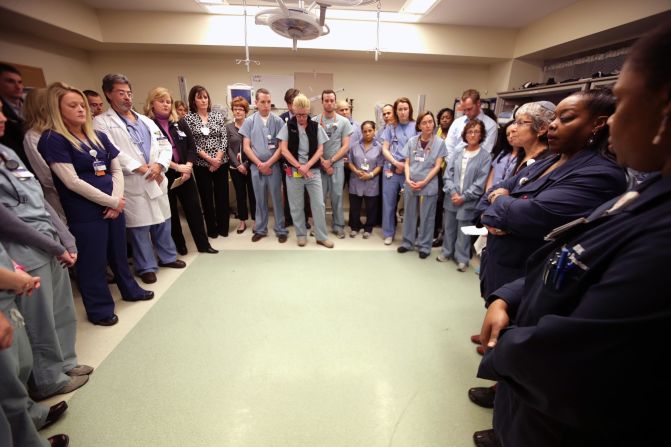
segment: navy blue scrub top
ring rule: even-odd
[[[95,146],[88,141],[82,143],[82,150],[78,150],[62,135],[53,131],[47,131],[42,134],[38,144],[38,150],[48,164],[57,163],[65,163],[72,164],[79,178],[107,194],[111,196],[113,188],[112,176],[110,170],[111,160],[117,157],[119,152],[104,133],[95,132],[104,147]],[[69,223],[79,223],[90,222],[102,219],[106,207],[98,204],[68,189],[58,177],[54,175],[53,180]],[[106,164],[105,175],[99,176],[95,174],[93,164],[96,159]],[[90,153],[91,149],[97,152],[95,159]]]

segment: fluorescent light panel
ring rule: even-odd
[[[433,8],[433,6],[440,0],[408,0],[405,4],[400,10],[406,13],[417,14],[421,15],[425,14]]]

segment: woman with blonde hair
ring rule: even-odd
[[[38,145],[38,150],[50,167],[54,175],[54,183],[59,194],[71,231],[76,238],[80,261],[76,265],[78,283],[88,317],[93,324],[107,326],[117,324],[118,318],[114,313],[114,303],[105,276],[105,267],[109,262],[124,301],[135,301],[153,299],[153,292],[141,289],[133,277],[127,263],[125,218],[122,213],[125,205],[123,175],[117,157],[119,152],[103,133],[94,131],[89,106],[82,92],[65,84],[58,82],[49,86],[47,93],[47,107],[49,118],[49,129],[43,133]]]
[[[23,142],[23,147],[33,171],[39,180],[46,200],[58,214],[58,217],[65,222],[66,218],[57,192],[54,185],[50,168],[39,153],[37,147],[41,134],[48,126],[48,119],[46,107],[46,88],[32,90],[27,94],[23,109],[24,119],[24,124],[26,131]]]
[[[169,169],[165,172],[168,180],[168,196],[172,218],[171,235],[179,254],[186,255],[188,251],[182,230],[177,205],[177,199],[181,204],[190,230],[199,252],[212,253],[219,252],[210,246],[205,230],[203,216],[193,175],[192,168],[196,155],[196,148],[194,139],[190,129],[184,120],[180,120],[173,105],[172,96],[166,88],[156,87],[149,92],[145,106],[145,114],[156,123],[172,146],[172,156]],[[178,186],[173,187],[176,181]]]

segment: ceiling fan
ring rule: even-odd
[[[331,6],[343,6],[354,7],[371,3],[378,0],[316,0],[310,6],[306,8],[303,0],[298,0],[294,2],[290,0],[271,0],[279,4],[277,8],[263,10],[256,14],[255,19],[256,24],[269,26],[274,32],[293,41],[293,51],[297,49],[297,40],[311,40],[329,34],[330,28],[325,23],[326,9]],[[312,12],[319,6],[319,17]],[[298,4],[295,6],[286,6],[289,2]]]

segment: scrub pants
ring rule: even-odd
[[[462,263],[468,266],[471,256],[471,237],[460,231],[460,227],[471,225],[469,221],[457,220],[457,211],[452,211],[445,205],[444,216],[444,230],[442,250],[443,257],[454,258],[458,263]],[[449,201],[449,196],[445,198]]]
[[[274,231],[277,236],[289,234],[284,225],[284,216],[282,202],[281,179],[282,173],[277,162],[272,167],[272,171],[271,175],[262,175],[254,164],[250,166],[250,171],[256,203],[256,218],[253,230],[254,234],[266,236],[268,232],[269,211],[267,197],[269,192],[272,202],[275,220]]]
[[[117,286],[123,298],[132,298],[140,295],[143,291],[133,277],[128,266],[127,254],[125,218],[123,212],[117,219],[104,219],[83,223],[70,223],[70,231],[75,237],[78,250],[78,261],[75,265],[77,276],[77,282],[89,320],[96,321],[110,317],[114,314],[115,304],[105,277],[106,264],[110,266],[115,276]]]
[[[394,236],[396,229],[396,210],[399,199],[399,194],[405,182],[405,174],[398,174],[394,173],[389,179],[383,172],[382,197],[382,223],[383,235],[385,238]],[[408,219],[405,217],[404,221]]]
[[[132,247],[136,273],[140,275],[147,272],[154,272],[158,271],[158,265],[156,259],[157,254],[160,262],[164,264],[174,262],[177,258],[176,248],[171,233],[171,219],[167,218],[164,222],[157,224],[145,226],[128,228],[128,237]],[[157,250],[155,255],[154,248]]]
[[[366,232],[371,233],[373,228],[376,224],[379,196],[360,196],[350,193],[349,196],[350,201],[349,220],[349,225],[353,231],[358,231],[363,228]],[[365,226],[361,221],[361,207],[365,202],[366,218]]]
[[[333,175],[329,175],[323,172],[321,174],[321,180],[323,192],[323,200],[325,204],[328,196],[331,198],[331,204],[333,215],[333,223],[332,228],[335,234],[344,230],[344,216],[343,205],[344,175],[344,164],[340,165],[333,166]]]
[[[314,225],[315,236],[318,241],[323,241],[328,239],[326,224],[322,180],[319,169],[311,170],[313,176],[309,179],[301,177],[297,178],[286,176],[287,193],[292,217],[296,232],[297,237],[307,237],[307,232],[304,209],[304,191],[307,190],[309,196]]]
[[[420,196],[414,195],[410,189],[406,187],[404,198],[404,206],[403,239],[402,246],[410,250],[416,245],[420,253],[431,253],[435,219],[435,215],[437,195],[425,196]],[[419,213],[419,231],[417,231],[417,217]]]
[[[71,381],[65,373],[77,365],[77,361],[75,349],[76,323],[72,290],[67,269],[61,266],[53,256],[48,263],[27,272],[32,276],[39,276],[41,280],[41,287],[34,290],[32,295],[27,299],[17,296],[15,302],[24,319],[33,354],[33,368],[30,386],[32,394],[38,398],[53,394]]]

